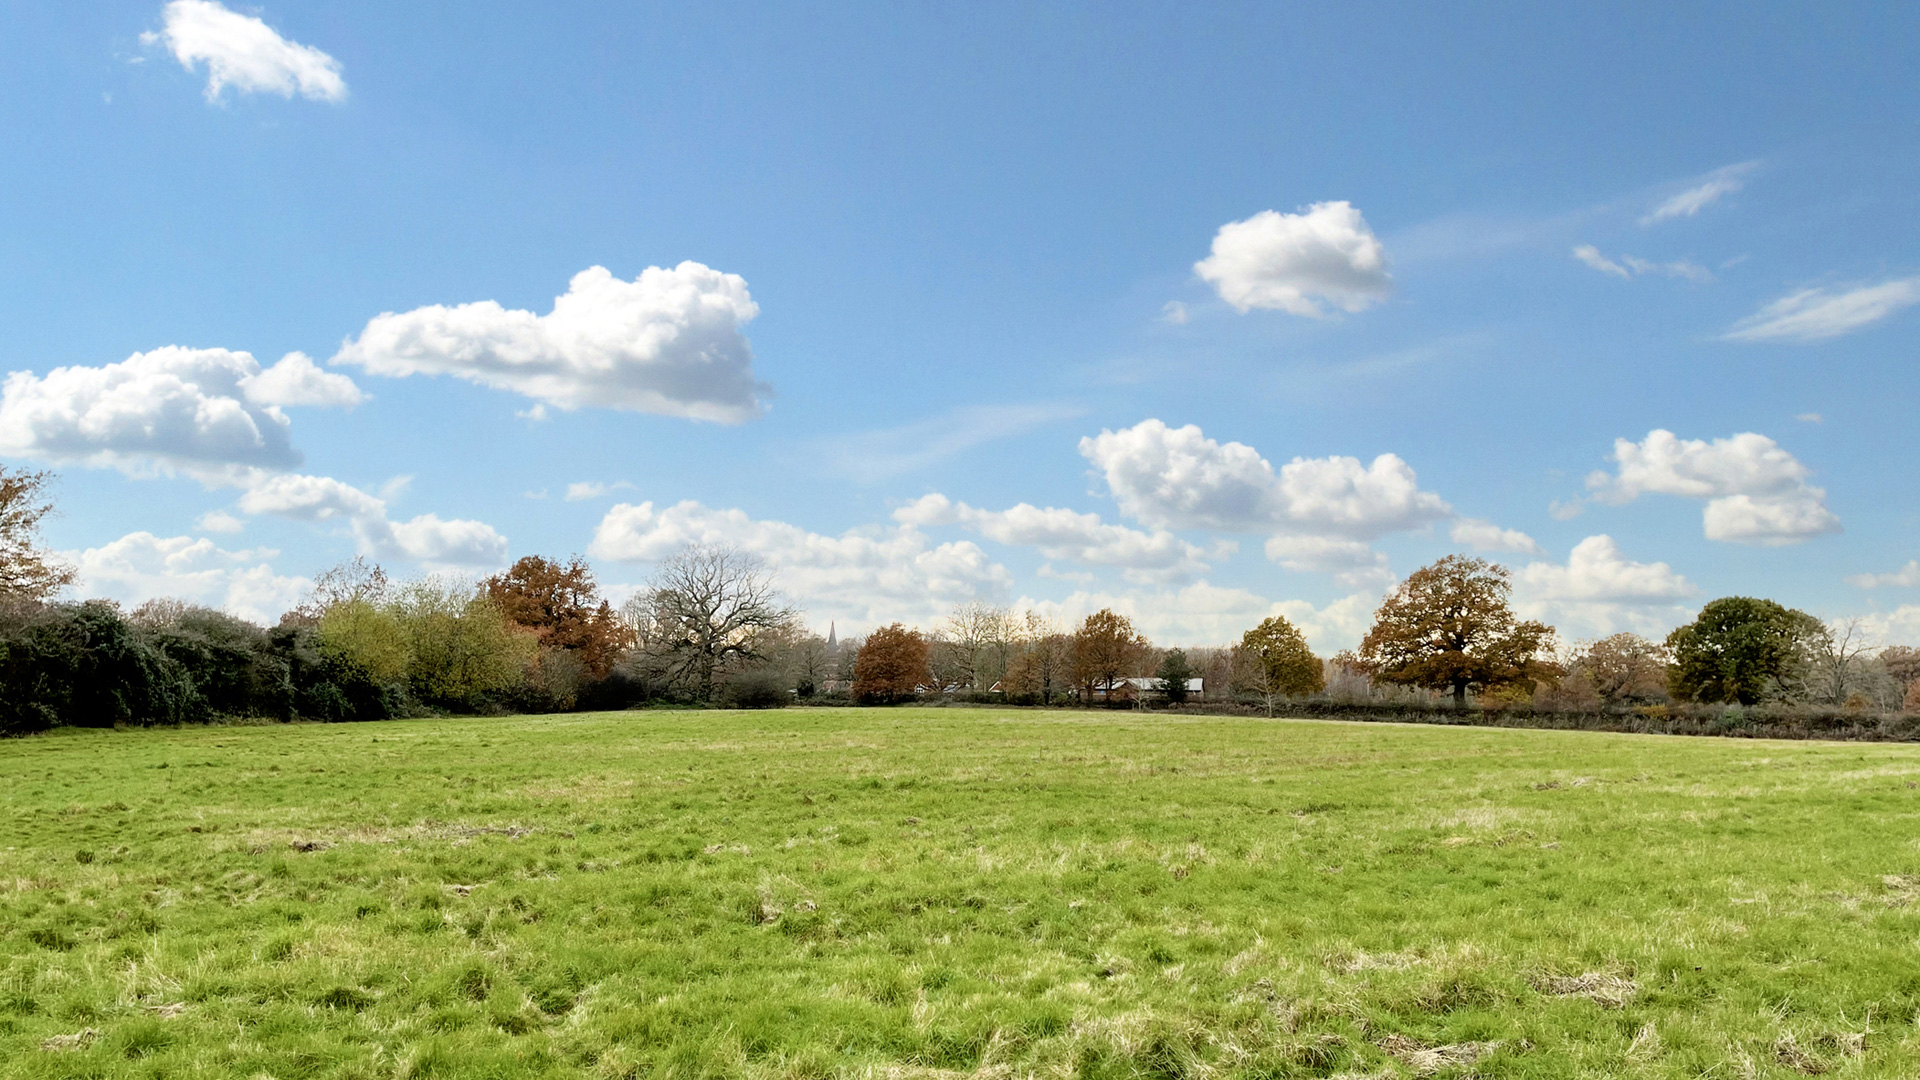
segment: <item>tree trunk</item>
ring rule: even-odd
[[[1466,707],[1466,693],[1467,687],[1465,683],[1456,683],[1453,688],[1453,702],[1455,711],[1464,711]]]

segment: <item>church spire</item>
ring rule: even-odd
[[[834,622],[830,620],[830,629],[826,644],[827,650],[832,651],[837,648],[837,641]]]

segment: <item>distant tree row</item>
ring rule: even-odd
[[[306,600],[269,629],[205,608],[159,599],[126,614],[109,602],[61,603],[53,599],[74,575],[36,543],[49,477],[0,469],[0,733],[64,726],[179,722],[230,716],[359,721],[430,712],[544,711],[627,706],[652,701],[761,707],[821,697],[881,704],[939,696],[1050,705],[1183,704],[1197,688],[1205,699],[1253,702],[1272,715],[1289,698],[1425,700],[1570,709],[1613,709],[1673,702],[1738,704],[1800,702],[1856,709],[1920,711],[1920,649],[1863,647],[1858,621],[1830,624],[1765,599],[1717,599],[1660,643],[1626,632],[1562,649],[1551,626],[1516,616],[1508,570],[1481,559],[1452,555],[1414,572],[1384,599],[1358,649],[1324,659],[1313,653],[1300,629],[1279,614],[1266,618],[1230,646],[1159,650],[1123,615],[1104,608],[1067,627],[1040,613],[967,603],[926,632],[895,622],[856,639],[832,643],[809,631],[758,558],[730,548],[692,545],[663,560],[648,584],[616,611],[582,559],[522,558],[506,571],[478,582],[431,576],[396,583],[377,565],[358,558],[320,575]]]

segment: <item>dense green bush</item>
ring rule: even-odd
[[[129,618],[110,602],[91,601],[78,604],[20,605],[0,613],[0,734],[19,734],[65,726],[106,727],[202,722],[222,717],[337,721],[386,719],[404,711],[406,687],[378,680],[353,665],[323,653],[318,628],[291,624],[267,630],[214,610],[176,605],[148,605]]]
[[[770,669],[756,669],[735,674],[728,681],[721,694],[722,702],[732,708],[762,709],[783,707],[791,701],[790,682],[781,671]]]
[[[101,727],[171,723],[208,718],[211,710],[186,669],[131,625],[113,604],[91,600],[85,603],[22,607],[0,618],[0,732],[17,733],[63,726]]]

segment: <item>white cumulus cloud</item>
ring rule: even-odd
[[[270,549],[228,551],[203,538],[183,536],[163,538],[141,530],[99,547],[63,554],[78,570],[75,592],[82,598],[108,598],[130,606],[157,598],[175,598],[222,609],[241,618],[268,625],[297,603],[309,586],[307,579],[276,574],[268,561],[279,553]]]
[[[784,522],[753,519],[741,510],[711,508],[691,500],[660,508],[649,502],[615,505],[596,530],[588,552],[595,558],[624,562],[655,562],[689,543],[729,545],[760,555],[777,575],[781,587],[817,621],[828,618],[869,626],[899,620],[930,626],[962,602],[1002,598],[1011,585],[1010,574],[971,541],[934,544],[914,526],[856,529],[837,536],[818,534]]]
[[[753,377],[751,348],[741,328],[759,313],[744,279],[688,260],[671,269],[650,266],[631,283],[596,265],[576,275],[548,315],[506,308],[491,300],[451,306],[436,305],[377,316],[331,360],[384,376],[447,375],[514,392],[562,409],[609,408],[735,424],[762,415],[768,388]]]
[[[1367,464],[1354,457],[1298,458],[1277,469],[1250,445],[1212,440],[1193,424],[1174,429],[1154,418],[1131,427],[1081,439],[1079,452],[1099,469],[1123,513],[1155,529],[1210,529],[1268,534],[1267,557],[1290,570],[1330,573],[1351,586],[1375,585],[1388,577],[1384,558],[1371,550],[1367,543],[1390,533],[1414,530],[1451,516],[1451,507],[1436,494],[1420,490],[1414,470],[1396,454],[1380,454]]]
[[[1342,584],[1351,587],[1380,587],[1393,580],[1386,556],[1374,550],[1365,541],[1325,536],[1282,534],[1268,538],[1263,547],[1268,559],[1291,571],[1331,574]]]
[[[1003,511],[992,511],[949,500],[945,495],[931,494],[893,512],[897,523],[918,527],[960,525],[1002,545],[1035,547],[1045,558],[1120,569],[1128,580],[1143,582],[1190,580],[1207,571],[1206,551],[1163,530],[1147,532],[1103,522],[1099,515],[1060,508],[1039,508],[1023,502]]]
[[[267,407],[298,406],[351,408],[365,402],[366,396],[348,376],[324,371],[307,355],[297,351],[288,354],[272,366],[240,380],[239,385],[248,400]]]
[[[1055,618],[1069,630],[1093,612],[1108,608],[1128,617],[1141,632],[1161,646],[1216,646],[1236,643],[1243,633],[1273,615],[1284,616],[1300,628],[1310,647],[1323,658],[1356,646],[1367,630],[1380,599],[1379,591],[1357,592],[1318,608],[1306,601],[1273,601],[1245,589],[1219,586],[1203,581],[1180,588],[1147,593],[1079,590],[1058,601],[1022,598],[1014,606]]]
[[[422,514],[405,521],[391,521],[386,500],[331,477],[284,473],[256,478],[239,499],[236,507],[245,514],[274,516],[310,523],[340,522],[350,526],[363,553],[377,557],[415,559],[436,568],[493,568],[504,564],[508,546],[506,538],[488,524],[466,519],[444,520],[433,514]]]
[[[1909,604],[1900,606],[1892,612],[1876,612],[1861,616],[1859,630],[1864,640],[1888,644],[1920,642],[1920,605]]]
[[[1515,576],[1516,590],[1529,601],[1562,601],[1657,602],[1692,596],[1697,589],[1665,562],[1645,563],[1628,560],[1612,537],[1603,534],[1587,537],[1574,547],[1566,564],[1535,561],[1520,569]]]
[[[1081,439],[1079,451],[1102,472],[1108,488],[1126,515],[1158,528],[1208,528],[1229,531],[1271,531],[1365,539],[1415,528],[1449,516],[1452,510],[1438,495],[1420,490],[1413,469],[1395,454],[1385,453],[1366,464],[1353,457],[1297,458],[1277,470],[1252,447],[1236,442],[1221,443],[1208,437],[1195,424],[1173,429],[1155,418],[1131,427]]]
[[[1920,301],[1920,277],[1913,277],[1837,290],[1822,288],[1804,289],[1767,304],[1753,315],[1735,324],[1723,337],[1728,340],[1756,342],[1812,342],[1838,337],[1866,327]]]
[[[186,70],[193,71],[204,62],[209,77],[205,92],[208,101],[217,101],[229,85],[238,93],[273,93],[331,102],[344,101],[348,94],[338,61],[319,49],[287,40],[257,17],[236,13],[214,0],[171,0],[163,9],[163,30],[142,35],[143,42],[163,44]]]
[[[1461,517],[1454,520],[1448,532],[1451,540],[1482,552],[1510,552],[1539,555],[1545,552],[1534,539],[1524,532],[1503,528],[1485,520]]]
[[[99,367],[57,367],[42,377],[26,371],[12,372],[0,388],[0,453],[53,461],[115,467],[132,474],[179,470],[203,477],[237,468],[283,469],[298,465],[301,458],[290,442],[290,424],[278,405],[310,403],[315,392],[331,393],[329,404],[342,404],[351,385],[305,379],[298,353],[263,371],[250,353],[221,349],[192,349],[168,345]]]
[[[280,474],[262,478],[243,493],[237,505],[242,512],[255,515],[272,515],[305,522],[321,522],[386,516],[384,501],[353,486],[329,477],[296,474]]]
[[[1851,575],[1846,578],[1847,583],[1856,587],[1866,589],[1882,587],[1911,587],[1920,586],[1920,560],[1911,560],[1904,567],[1892,573]]]
[[[1681,601],[1698,593],[1696,587],[1664,562],[1643,563],[1628,559],[1610,536],[1596,534],[1575,545],[1565,565],[1536,560],[1514,573],[1514,601],[1516,610],[1525,617],[1542,619],[1557,627],[1564,641],[1601,637],[1615,632],[1630,631],[1657,638],[1692,616],[1691,608]]]
[[[1770,545],[1794,544],[1816,536],[1840,531],[1840,521],[1824,504],[1825,491],[1810,484],[1811,470],[1767,436],[1749,432],[1710,441],[1680,439],[1670,431],[1656,429],[1640,442],[1618,438],[1614,451],[1617,473],[1594,472],[1586,483],[1598,499],[1619,505],[1648,492],[1708,500],[1703,515],[1706,537],[1713,540]]]
[[[1326,305],[1348,312],[1357,312],[1387,299],[1392,288],[1385,250],[1358,210],[1345,200],[1316,203],[1296,214],[1285,214],[1270,210],[1222,226],[1213,240],[1209,257],[1195,264],[1196,273],[1215,288],[1221,298],[1243,313],[1258,308],[1317,318],[1327,315]]]

